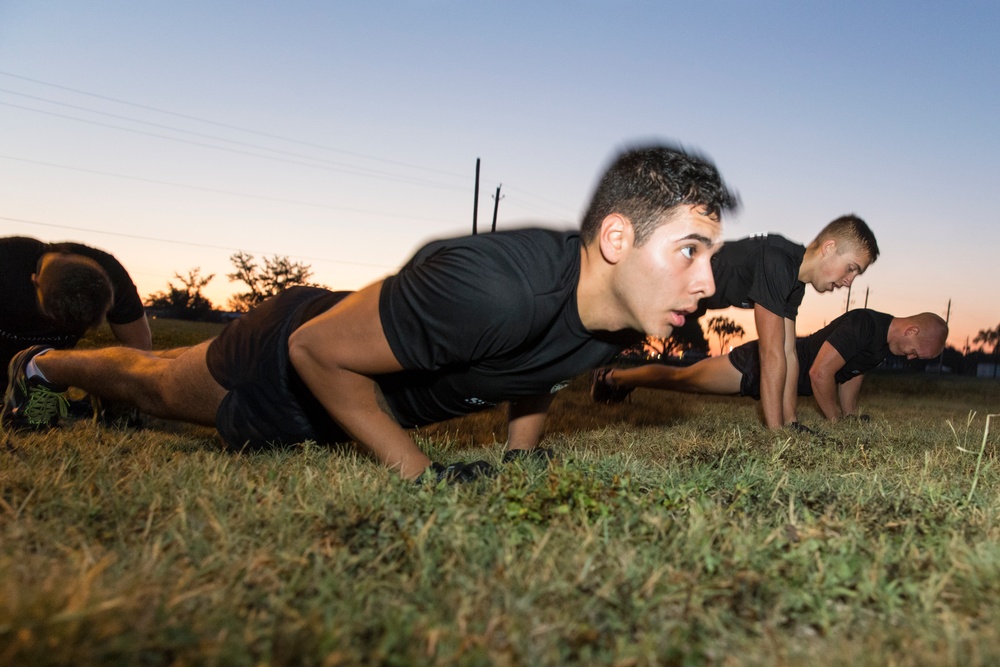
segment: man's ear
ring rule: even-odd
[[[598,239],[602,256],[609,264],[617,264],[632,245],[634,234],[631,222],[624,215],[613,213],[603,219],[599,230]]]
[[[829,238],[821,246],[823,255],[826,256],[837,251],[837,243],[835,239]]]

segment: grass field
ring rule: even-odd
[[[813,404],[802,401],[801,421],[822,430],[812,437],[760,429],[753,401],[640,390],[626,406],[606,407],[590,404],[582,379],[559,395],[547,442],[559,455],[555,465],[508,464],[495,479],[464,487],[421,488],[398,479],[360,455],[309,445],[253,455],[222,454],[212,431],[157,422],[145,430],[119,431],[80,421],[44,434],[11,436],[0,453],[0,665],[415,665],[702,665],[984,665],[1000,663],[1000,507],[997,423],[986,430],[986,414],[1000,412],[1000,382],[921,375],[871,375],[860,400],[872,422],[823,425]],[[495,411],[421,430],[416,437],[435,460],[500,459],[503,415]]]

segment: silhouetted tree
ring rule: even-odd
[[[707,355],[709,351],[709,343],[698,320],[694,318],[687,318],[684,325],[674,329],[672,335],[664,341],[664,354],[675,356],[680,356],[685,353],[696,352]]]
[[[230,298],[229,305],[233,311],[246,312],[267,298],[295,285],[320,286],[308,280],[312,275],[311,267],[300,262],[292,262],[289,258],[276,255],[270,258],[263,257],[263,267],[255,263],[253,255],[240,251],[229,257],[237,271],[226,275],[231,282],[240,281],[248,286],[249,291],[237,294]]]
[[[161,311],[165,317],[187,320],[211,320],[217,312],[210,301],[202,294],[202,290],[214,277],[214,273],[204,278],[200,274],[200,268],[196,268],[189,271],[186,278],[175,272],[175,279],[180,281],[181,285],[177,286],[172,282],[168,282],[168,290],[155,293],[148,296],[145,303],[146,307]]]
[[[630,347],[623,351],[622,355],[627,358],[642,360],[658,359],[663,357],[678,356],[694,351],[707,355],[709,345],[704,333],[696,319],[688,319],[683,326],[674,329],[671,336],[667,338],[648,336],[639,343]]]
[[[1000,323],[996,328],[980,330],[972,341],[980,344],[981,351],[986,346],[992,346],[994,370],[994,379],[997,375],[998,357],[998,352],[1000,352]]]
[[[718,316],[711,318],[708,322],[708,331],[716,335],[719,340],[720,354],[725,354],[728,343],[735,338],[741,339],[745,334],[744,328],[729,318],[722,316]]]

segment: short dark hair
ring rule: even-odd
[[[739,196],[726,186],[714,164],[705,157],[690,153],[677,146],[662,144],[628,148],[614,160],[601,179],[581,224],[581,239],[585,245],[596,238],[602,221],[609,215],[618,213],[628,218],[633,226],[636,245],[641,245],[669,216],[671,209],[681,205],[701,206],[709,216],[720,216],[723,211],[735,211],[739,206]]]
[[[820,245],[827,239],[831,238],[841,243],[852,244],[858,248],[867,252],[872,263],[878,258],[880,251],[874,234],[866,222],[855,214],[846,214],[832,221],[821,230],[813,244]]]
[[[38,277],[41,302],[44,312],[61,327],[76,333],[82,333],[102,322],[111,306],[113,299],[113,288],[109,277],[102,267],[93,260],[84,256],[67,253],[60,253],[46,262]]]

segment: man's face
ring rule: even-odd
[[[851,244],[838,243],[829,239],[823,246],[823,252],[817,273],[811,282],[817,292],[827,292],[838,288],[850,286],[854,279],[863,273],[871,262],[869,254],[864,250],[858,248]]]
[[[909,360],[918,359],[933,359],[941,354],[943,347],[932,340],[927,340],[927,336],[920,336],[919,331],[912,328],[906,330],[900,335],[890,338],[888,342],[890,350],[893,354],[904,357]]]
[[[633,246],[614,277],[614,288],[616,296],[623,305],[630,320],[629,327],[647,334],[664,338],[670,336],[674,328],[684,325],[686,315],[695,310],[699,301],[716,292],[710,260],[721,246],[721,224],[718,219],[705,215],[701,208],[685,205],[674,210],[666,221],[658,227],[640,247]]]

